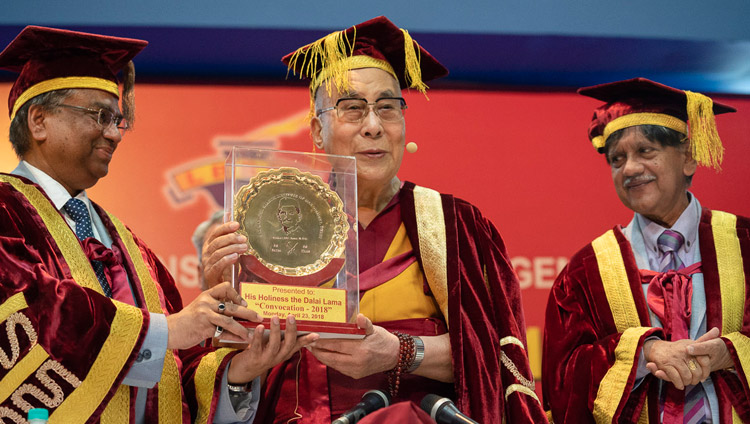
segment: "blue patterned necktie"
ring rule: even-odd
[[[75,233],[79,240],[84,240],[90,237],[94,237],[90,216],[87,208],[84,202],[76,198],[72,198],[62,207],[75,222]],[[92,266],[106,296],[112,298],[112,292],[105,275],[103,264],[99,261],[91,261]]]

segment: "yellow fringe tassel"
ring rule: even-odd
[[[287,77],[289,72],[296,73],[296,69],[300,70],[299,75],[300,79],[307,77],[312,79],[310,86],[310,113],[308,118],[313,118],[315,109],[314,100],[315,92],[321,85],[325,84],[327,94],[331,96],[334,85],[341,94],[349,89],[348,71],[357,67],[374,67],[383,69],[399,80],[390,64],[384,61],[367,57],[368,60],[351,60],[356,37],[356,26],[352,26],[353,32],[351,42],[346,35],[346,30],[338,31],[321,38],[296,50],[292,55],[289,62]],[[426,96],[427,85],[422,81],[421,68],[421,52],[417,43],[412,39],[407,30],[401,29],[404,37],[405,65],[405,73],[404,78],[408,87],[416,89]],[[301,60],[302,64],[298,68],[297,63]],[[365,59],[365,57],[357,56],[357,58]]]
[[[426,95],[426,91],[428,87],[422,80],[420,63],[421,59],[421,52],[417,43],[413,41],[407,30],[401,28],[404,38],[405,64],[405,79],[408,86],[412,88],[416,88],[419,92]]]
[[[689,91],[685,91],[687,98],[687,106],[689,138],[691,142],[692,155],[698,164],[713,168],[718,171],[721,170],[721,165],[723,158],[724,149],[718,134],[713,111],[713,101],[708,97],[699,93]]]
[[[298,60],[302,60],[299,75],[300,79],[307,77],[312,79],[310,87],[310,112],[308,118],[314,117],[314,93],[325,80],[327,93],[331,96],[333,84],[341,92],[346,91],[349,87],[347,71],[344,59],[350,55],[356,38],[356,27],[353,27],[353,39],[351,44],[345,34],[345,30],[332,33],[296,50],[290,59],[287,75],[289,71],[295,72]],[[324,71],[327,78],[319,78]]]

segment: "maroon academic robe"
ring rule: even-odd
[[[550,411],[555,423],[651,422],[658,423],[658,379],[650,374],[634,389],[635,376],[643,343],[650,335],[664,337],[663,329],[651,327],[648,308],[641,284],[641,278],[631,246],[619,227],[615,227],[574,255],[558,277],[551,291],[546,312],[543,364],[543,393],[545,408]],[[736,372],[725,370],[711,373],[719,401],[721,423],[750,422],[750,391],[747,386],[750,369],[750,233],[750,219],[704,208],[699,226],[699,235],[707,308],[707,328],[718,327],[734,362]]]
[[[113,241],[112,250],[96,242],[81,243],[40,187],[21,177],[0,173],[0,420],[23,423],[29,408],[48,408],[51,421],[68,423],[128,421],[134,419],[135,390],[120,384],[137,357],[149,324],[149,312],[169,314],[182,309],[182,302],[172,277],[150,249],[114,217],[94,204]],[[231,354],[229,350],[194,348],[180,352],[167,351],[161,381],[150,391],[146,406],[146,422],[172,423],[208,422],[219,397],[214,394]],[[89,261],[93,256],[102,261],[112,285],[133,283],[137,306],[105,297]]]
[[[481,423],[540,423],[548,421],[535,394],[526,351],[525,329],[518,280],[513,270],[503,241],[493,224],[470,203],[406,182],[399,193],[401,217],[420,266],[443,315],[447,315],[455,382],[451,385],[437,382],[411,374],[403,375],[399,395],[393,402],[408,400],[418,403],[426,393],[438,393],[451,397],[462,412]],[[365,391],[373,389],[388,390],[387,379],[383,373],[355,381],[324,366],[303,348],[300,354],[274,368],[268,378],[256,423],[286,422],[297,411],[302,418],[296,423],[324,423],[357,403]],[[436,335],[445,333],[445,323],[428,318],[376,323],[390,330],[398,330],[415,335]],[[299,404],[294,400],[294,390],[299,390]],[[442,266],[434,266],[437,258],[443,258]],[[285,386],[293,389],[284,391]]]

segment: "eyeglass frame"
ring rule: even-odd
[[[61,103],[56,106],[79,110],[96,115],[96,121],[98,125],[100,125],[103,130],[115,123],[115,126],[121,134],[129,129],[129,126],[123,115],[116,114],[105,108],[95,109],[81,106],[65,104]],[[107,125],[102,123],[103,118],[106,114],[112,115]],[[124,122],[125,126],[119,126]]]
[[[345,97],[339,98],[334,106],[318,110],[315,115],[318,117],[324,113],[333,110],[337,110],[337,117],[341,119],[338,110],[339,103],[342,101],[355,100],[359,100],[364,101],[367,107],[365,112],[358,121],[345,121],[347,122],[361,124],[368,115],[372,109],[378,118],[385,122],[398,122],[403,120],[404,116],[403,111],[407,109],[408,107],[404,98],[402,97],[395,97],[388,96],[384,97],[380,97],[373,102],[367,102],[367,99],[358,97]],[[401,104],[401,119],[397,121],[390,121],[382,120],[375,106],[379,100],[399,100]]]

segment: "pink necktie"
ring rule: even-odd
[[[649,271],[643,273],[651,278],[647,292],[648,305],[661,321],[668,339],[673,341],[689,338],[689,326],[691,314],[692,285],[691,274],[702,272],[700,262],[686,268],[677,255],[678,251],[684,242],[682,235],[675,231],[665,230],[658,238],[657,243],[662,254],[660,265],[661,274]],[[662,423],[689,424],[703,423],[706,419],[704,393],[700,384],[686,387],[684,391],[677,390],[672,384],[668,384],[662,400],[663,414]]]

